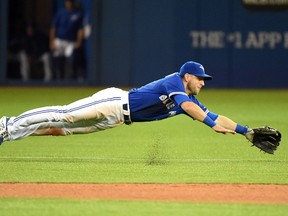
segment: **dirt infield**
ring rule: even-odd
[[[87,199],[102,199],[125,200],[147,200],[170,201],[206,202],[237,203],[267,203],[288,204],[288,185],[267,185],[245,184],[47,184],[41,183],[37,184],[33,183],[2,183],[0,186],[0,197],[22,197],[37,198],[41,197],[50,198],[64,198]]]

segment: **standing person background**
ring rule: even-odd
[[[26,82],[33,78],[33,70],[35,63],[40,62],[43,64],[43,74],[44,72],[43,80],[46,82],[50,81],[52,77],[50,56],[49,47],[49,38],[42,32],[38,28],[35,24],[30,22],[25,25],[24,33],[23,31],[18,35],[14,36],[9,43],[8,56],[9,59],[14,59],[20,62],[20,73],[22,81]]]
[[[31,69],[31,65],[36,61],[41,61],[43,64],[44,77],[44,81],[47,82],[51,80],[52,76],[50,58],[49,48],[48,37],[38,30],[38,29],[33,23],[29,23],[26,28],[26,34],[25,34],[23,43],[24,51],[20,58],[22,67],[22,76],[24,80],[29,79],[29,77]]]
[[[52,52],[54,77],[57,79],[63,79],[68,80],[74,78],[79,75],[77,70],[80,70],[79,59],[80,49],[82,45],[83,39],[83,16],[81,11],[75,8],[74,0],[65,0],[65,7],[57,12],[55,16],[52,21],[50,32],[50,48]]]

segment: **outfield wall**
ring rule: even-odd
[[[288,10],[271,11],[267,10],[250,10],[244,7],[241,0],[83,0],[86,19],[92,27],[92,34],[86,42],[88,66],[87,71],[87,83],[91,85],[112,86],[138,86],[178,70],[182,63],[189,60],[199,61],[214,78],[212,82],[207,83],[207,88],[288,88],[287,80],[288,76],[288,30],[287,26],[288,16]],[[5,67],[1,63],[0,74],[0,83],[5,83]],[[1,29],[6,22],[3,13],[0,17]],[[5,36],[2,30],[0,37],[3,51]],[[2,0],[0,6],[3,10],[3,4],[9,0]],[[58,3],[64,0],[54,0]]]
[[[287,26],[288,16],[288,11],[254,11],[244,8],[240,0],[129,0],[122,1],[116,0],[104,0],[102,4],[101,47],[101,57],[100,61],[101,67],[101,83],[109,85],[140,85],[162,76],[170,72],[177,71],[183,62],[192,59],[203,63],[206,71],[215,77],[214,81],[206,85],[210,87],[265,88],[284,88],[288,87],[287,81],[288,77],[288,30]]]

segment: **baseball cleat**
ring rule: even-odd
[[[9,119],[8,117],[4,116],[0,119],[0,145],[6,140],[8,136],[7,127],[7,123]]]

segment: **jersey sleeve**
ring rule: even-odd
[[[181,98],[185,98],[185,97],[189,99],[185,91],[183,83],[179,75],[178,75],[174,73],[174,74],[169,75],[165,78],[167,78],[163,84],[164,87],[166,92],[170,99],[175,98],[176,95],[180,95],[184,96],[182,97]],[[180,101],[180,97],[179,96],[179,101]],[[178,103],[179,105],[181,104],[179,103]]]
[[[175,94],[173,97],[174,101],[180,106],[183,102],[190,101],[191,103],[191,99],[186,95],[180,94]]]

